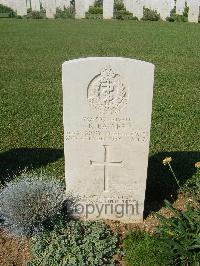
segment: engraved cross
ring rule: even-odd
[[[104,149],[104,161],[102,162],[97,162],[90,160],[90,165],[93,166],[100,166],[102,167],[103,165],[104,173],[104,190],[105,192],[108,191],[108,167],[111,166],[122,166],[122,161],[116,162],[110,162],[109,159],[109,146],[107,145],[103,145]]]

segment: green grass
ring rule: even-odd
[[[158,250],[160,250],[159,246],[160,244],[159,239],[147,233],[137,230],[133,231],[130,231],[126,236],[123,243],[124,251],[124,258],[128,266],[148,266],[152,265],[157,266],[162,266],[167,265],[162,253]]]
[[[200,41],[200,25],[190,23],[137,22],[133,21],[49,20],[0,20],[0,77],[1,109],[0,116],[1,178],[16,171],[18,167],[32,166],[40,170],[42,168],[61,178],[64,176],[63,141],[62,106],[61,66],[64,61],[75,58],[93,56],[120,56],[140,59],[154,63],[156,67],[151,136],[150,155],[154,156],[150,165],[150,181],[157,178],[157,187],[155,181],[153,188],[159,191],[159,187],[166,182],[160,177],[165,173],[171,179],[169,171],[161,165],[161,161],[165,155],[173,155],[175,167],[178,176],[190,177],[195,171],[193,167],[194,162],[200,157],[198,151],[199,147],[200,101],[199,85],[200,79],[200,51],[199,47]]]

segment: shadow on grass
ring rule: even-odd
[[[0,183],[3,185],[7,182],[13,179],[13,176],[19,174],[22,170],[27,169],[27,170],[39,168],[55,161],[64,156],[63,151],[62,149],[44,148],[18,148],[16,149],[12,149],[7,151],[0,154]]]
[[[177,194],[178,186],[168,167],[163,165],[162,162],[165,157],[172,157],[171,165],[178,179],[181,186],[196,173],[196,170],[194,164],[200,160],[200,152],[190,152],[185,151],[181,152],[164,152],[156,154],[150,157],[149,160],[147,179],[146,194],[145,201],[144,214],[144,218],[153,211],[157,211],[163,206],[165,198],[172,202],[174,202],[177,198]]]

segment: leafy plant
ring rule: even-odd
[[[159,266],[164,265],[164,260],[159,248],[160,244],[159,239],[154,236],[147,233],[139,230],[135,230],[128,233],[123,243],[124,245],[125,256],[125,260],[129,266],[145,266],[150,265]]]
[[[86,13],[93,14],[103,14],[103,8],[102,7],[98,7],[90,6],[88,12]]]
[[[185,2],[185,7],[183,12],[183,16],[187,18],[188,18],[189,6],[187,6],[187,2]]]
[[[8,18],[9,17],[11,18],[16,17],[16,12],[15,14],[14,10],[9,7],[5,6],[1,4],[0,5],[0,17],[2,13],[3,14],[8,14]]]
[[[96,0],[94,3],[94,7],[98,7],[102,8],[103,6],[103,0]]]
[[[138,20],[138,19],[137,17],[133,17],[133,14],[126,10],[118,10],[120,11],[116,11],[114,17],[115,18],[121,20]]]
[[[137,18],[132,16],[134,15],[131,12],[127,11],[125,7],[123,2],[120,0],[116,0],[114,3],[114,17],[115,19],[124,20],[130,19],[133,20],[133,19],[137,20]]]
[[[160,20],[160,14],[158,14],[156,10],[152,10],[147,8],[143,8],[143,16],[142,20],[146,21],[148,20],[152,21],[156,21]]]
[[[85,18],[88,19],[96,19],[94,20],[99,19],[103,19],[103,14],[92,14],[86,13],[86,14]]]
[[[94,6],[90,6],[88,12],[86,12],[86,18],[89,19],[102,19],[103,17],[103,5],[102,1],[95,1]]]
[[[30,18],[35,19],[41,19],[45,17],[45,16],[42,12],[38,11],[32,11],[30,14]]]
[[[174,216],[170,218],[167,218],[159,214],[156,214],[161,224],[157,227],[157,231],[161,240],[160,249],[165,257],[169,264],[178,265],[199,265],[200,257],[200,206],[197,204],[196,208],[189,206],[186,212],[182,212],[176,209],[167,201],[165,201],[167,208],[171,211]]]
[[[114,3],[114,9],[115,11],[126,10],[126,9],[122,0],[115,0]]]
[[[9,7],[5,6],[1,4],[0,5],[0,13],[8,13],[12,11],[14,11]]]
[[[64,222],[60,222],[60,224],[56,225],[53,231],[48,231],[41,235],[32,238],[32,244],[31,242],[32,250],[33,260],[28,263],[29,266],[56,265],[56,266],[67,265],[74,266],[78,265],[82,266],[89,265],[97,266],[102,265],[114,265],[113,256],[116,252],[117,237],[110,231],[106,225],[101,222],[97,221],[90,221],[86,222],[80,221],[71,221],[66,224]]]
[[[188,8],[187,3],[185,3],[185,7],[182,15],[176,14],[176,8],[173,8],[170,13],[170,17],[167,17],[166,20],[170,22],[187,22],[188,20],[188,16],[189,6]]]
[[[64,8],[64,10],[62,10],[58,8],[56,10],[55,18],[58,19],[58,18],[65,19],[74,18],[75,13],[73,8],[71,7],[67,8]]]
[[[197,168],[197,172],[189,179],[188,179],[184,185],[183,190],[182,188],[183,192],[189,193],[196,198],[200,199],[200,192],[199,194],[200,190],[200,168]]]
[[[1,191],[0,196],[0,207],[2,215],[4,219],[3,225],[11,234],[18,235],[32,235],[42,230],[45,222],[56,214],[61,210],[63,199],[63,191],[60,185],[57,181],[53,180],[47,180],[39,179],[36,177],[23,176],[23,179],[22,179],[8,183],[6,187]]]

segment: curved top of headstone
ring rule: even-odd
[[[63,66],[67,64],[78,63],[82,62],[83,61],[87,61],[85,60],[90,61],[90,60],[93,61],[106,61],[104,60],[111,61],[121,61],[134,62],[139,64],[140,63],[150,65],[153,67],[156,67],[152,63],[136,59],[129,58],[123,57],[84,57],[86,58],[82,57],[84,58],[73,59],[66,61],[62,64]]]
[[[143,216],[147,169],[150,134],[154,73],[154,65],[150,63],[134,59],[118,57],[91,57],[72,60],[65,62],[62,69],[63,97],[63,111],[65,155],[66,191],[72,196],[79,199],[81,206],[86,206],[89,204],[103,211],[99,215],[96,208],[89,216],[85,207],[82,214],[77,214],[84,218],[93,219],[116,219],[127,222],[140,221]],[[115,210],[120,203],[126,209],[125,203],[132,204],[130,210],[118,217],[118,212],[113,213],[112,208]],[[111,209],[101,209],[108,204]]]

